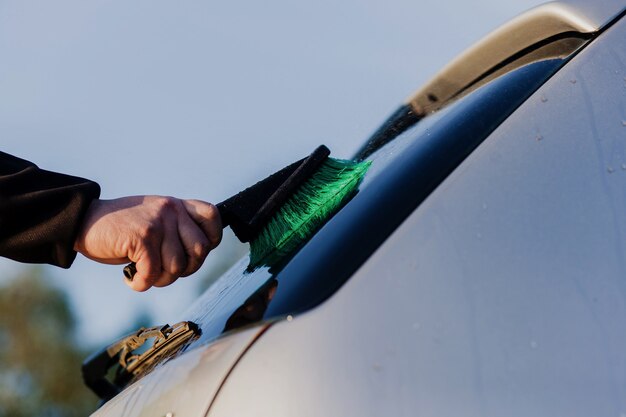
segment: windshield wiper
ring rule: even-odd
[[[136,377],[152,370],[156,365],[178,353],[202,333],[196,323],[185,321],[176,324],[142,328],[131,334],[118,340],[105,349],[90,356],[82,365],[83,378],[86,385],[105,402],[117,395],[124,387]],[[116,367],[112,380],[106,379],[112,367]],[[152,341],[152,345],[147,345]]]

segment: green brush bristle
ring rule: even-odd
[[[262,265],[272,266],[291,253],[307,240],[333,215],[352,197],[370,165],[371,161],[358,162],[328,158],[306,183],[305,181],[277,212],[263,229],[257,238],[250,242],[250,268],[255,268]]]

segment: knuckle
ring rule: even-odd
[[[179,275],[182,277],[186,277],[191,275],[196,272],[200,269],[201,263],[190,263],[190,264],[186,270],[181,274]]]
[[[141,241],[148,241],[152,239],[156,235],[160,232],[160,227],[157,223],[151,222],[144,222],[137,226],[137,235]]]
[[[187,266],[185,262],[185,264],[178,263],[175,263],[171,268],[169,272],[174,276],[178,276],[182,275],[185,271]]]
[[[179,276],[183,273],[184,273],[187,267],[187,263],[186,259],[183,258],[185,257],[174,257],[169,264],[168,268],[166,269],[168,273],[174,276]]]
[[[160,214],[172,212],[177,210],[180,204],[179,200],[173,197],[166,196],[162,196],[155,199],[155,204],[159,213]]]
[[[213,233],[210,237],[209,235],[208,238],[210,242],[210,246],[209,251],[217,247],[220,243],[222,239],[222,230],[218,229],[214,235]]]
[[[208,203],[207,202],[205,217],[210,221],[215,221],[220,218],[220,214],[218,209],[214,204]]]
[[[200,241],[194,243],[192,252],[195,257],[197,258],[201,258],[202,259],[206,257],[212,248],[212,246],[209,240],[207,239],[202,239],[204,240]]]
[[[153,285],[153,284],[158,278],[160,274],[160,271],[157,272],[157,269],[151,267],[146,273],[142,280],[139,282],[142,282],[149,286]]]

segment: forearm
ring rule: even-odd
[[[100,188],[96,183],[85,179],[42,170],[30,162],[0,152],[0,255],[22,262],[37,263],[48,263],[66,268],[70,266],[77,254],[73,249],[75,239],[86,211],[92,201],[100,196]]]

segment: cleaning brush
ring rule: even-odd
[[[370,161],[358,162],[329,158],[330,150],[322,144],[311,155],[290,165],[217,205],[224,227],[230,226],[234,233],[241,242],[250,242],[250,269],[264,265],[271,267],[291,253],[307,240],[354,195],[370,164]],[[124,267],[124,276],[131,281],[136,271],[135,262]]]
[[[372,162],[368,161],[357,163],[353,161],[327,158],[311,178],[302,184],[297,190],[279,209],[260,232],[257,237],[250,242],[250,267],[255,268],[261,265],[271,266],[283,259],[305,242],[356,193],[357,188]]]

